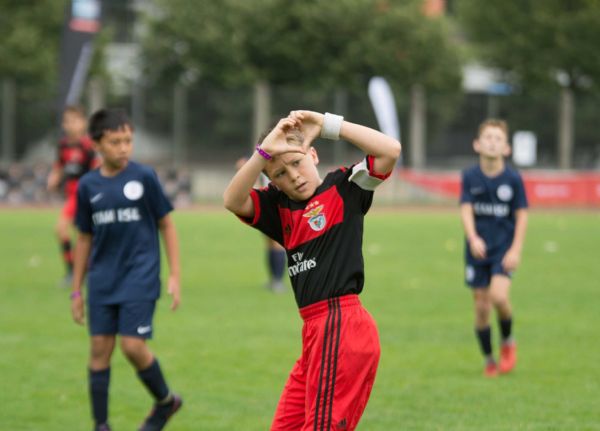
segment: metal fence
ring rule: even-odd
[[[192,87],[166,86],[157,89],[136,85],[128,96],[105,95],[106,104],[128,108],[137,131],[136,144],[141,147],[138,154],[144,159],[177,165],[193,163],[201,165],[228,164],[250,151],[257,131],[253,129],[253,88],[224,89],[200,83]],[[507,119],[512,130],[530,130],[537,136],[537,168],[557,168],[558,114],[559,95],[553,93],[499,96],[473,93],[450,97],[427,93],[426,142],[426,168],[455,169],[474,159],[471,145],[479,123],[489,115]],[[4,83],[1,87],[0,109],[2,113],[1,158],[5,163],[18,161],[35,162],[46,161],[54,156],[52,147],[60,134],[53,100],[35,100],[25,89]],[[340,112],[349,120],[377,128],[377,123],[368,97],[366,88],[356,90],[314,91],[286,86],[271,86],[271,121],[275,120],[295,108]],[[577,95],[575,102],[575,142],[573,169],[598,169],[600,165],[600,131],[597,126],[597,108],[600,97],[587,94]],[[402,136],[404,161],[410,160],[411,144],[408,140],[408,123],[410,107],[408,91],[399,90],[395,95]],[[322,160],[327,163],[343,163],[353,158],[353,148],[346,143],[339,142],[334,144],[322,144],[319,148]]]

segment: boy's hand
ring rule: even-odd
[[[47,181],[47,190],[50,191],[57,189],[61,179],[61,174],[55,170],[52,170],[49,175]]]
[[[170,308],[174,311],[178,308],[181,300],[180,293],[180,285],[179,278],[173,275],[170,275],[168,281],[168,294],[172,296],[172,303]]]
[[[472,255],[477,259],[482,259],[486,257],[486,246],[485,242],[480,236],[475,236],[468,240],[470,250]]]
[[[311,111],[304,111],[301,110],[297,111],[291,111],[288,118],[292,118],[298,122],[301,130],[305,138],[305,142],[312,143],[316,138],[320,136],[324,119],[324,115],[320,113]]]
[[[293,145],[287,142],[286,135],[293,129],[300,126],[300,123],[295,118],[287,117],[280,120],[270,133],[265,138],[260,145],[261,149],[268,153],[269,155],[274,156],[286,153],[298,153],[305,154],[307,149],[305,145],[300,146],[298,145]]]
[[[73,319],[77,324],[82,325],[84,324],[84,319],[85,315],[83,298],[80,295],[71,299],[71,310]]]
[[[518,266],[520,262],[520,252],[514,248],[510,248],[504,256],[502,261],[502,265],[505,271],[510,272],[515,271]]]

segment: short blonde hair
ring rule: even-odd
[[[477,137],[479,138],[487,127],[493,127],[500,128],[504,132],[507,139],[509,135],[509,128],[507,122],[503,120],[491,118],[485,120],[479,125],[478,129],[478,133]]]
[[[286,139],[290,144],[290,141],[296,142],[300,146],[304,141],[304,135],[299,129],[295,128],[290,130],[290,131],[286,133]],[[273,126],[262,133],[258,139],[257,145],[261,145],[264,140],[274,128]]]

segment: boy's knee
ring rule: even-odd
[[[122,338],[121,339],[120,346],[123,353],[129,358],[136,355],[139,352],[140,348],[140,342],[124,337]]]
[[[496,309],[500,312],[501,316],[509,315],[511,310],[511,306],[510,301],[506,298],[500,298],[495,304]]]
[[[476,317],[479,321],[486,320],[488,319],[491,312],[491,302],[486,299],[481,299],[475,302],[475,311]]]
[[[90,354],[92,361],[101,362],[105,362],[109,361],[112,354],[113,349],[114,345],[114,340],[106,339],[96,340],[98,339],[93,339],[91,345]]]
[[[477,298],[476,298],[474,302],[475,308],[477,312],[483,312],[491,310],[492,302],[488,296],[482,296]]]
[[[59,223],[55,225],[55,232],[56,236],[60,239],[63,239],[65,235],[64,233],[65,231],[61,223]]]
[[[490,311],[490,310],[486,308],[487,309],[477,309],[476,312],[476,319],[478,323],[486,323],[489,321]]]
[[[138,366],[148,365],[152,359],[152,355],[146,345],[145,340],[137,338],[129,337],[122,337],[120,345],[122,351],[129,361]]]
[[[500,293],[492,293],[491,296],[491,301],[496,308],[504,308],[508,306],[509,306],[509,302],[508,297],[506,294]]]

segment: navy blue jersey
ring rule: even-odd
[[[93,170],[82,177],[79,183],[77,212],[75,222],[80,232],[92,234],[92,246],[87,276],[88,299],[91,304],[113,304],[134,301],[156,300],[160,293],[160,247],[158,235],[158,221],[165,216],[173,209],[165,194],[153,169],[149,167],[130,161],[125,169],[114,177],[101,176],[99,169]]]
[[[526,195],[522,179],[519,173],[513,168],[506,166],[503,172],[494,177],[488,177],[482,171],[479,164],[462,171],[462,189],[460,203],[472,203],[477,234],[486,242],[487,258],[483,260],[474,258],[471,254],[467,244],[466,249],[466,258],[468,263],[475,264],[490,263],[502,259],[504,255],[513,242],[515,227],[515,211],[528,206]]]
[[[389,175],[376,175],[371,168],[373,159],[369,156],[362,162],[349,169],[342,168],[328,174],[309,200],[301,202],[293,201],[271,183],[268,187],[252,190],[251,195],[254,203],[255,215],[253,220],[244,220],[286,248],[288,262],[288,271],[297,304],[302,307],[330,298],[362,292],[364,282],[364,265],[362,251],[363,226],[364,216],[371,206],[374,188]]]

